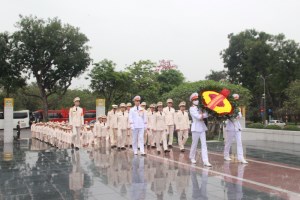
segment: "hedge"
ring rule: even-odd
[[[287,125],[282,129],[285,130],[296,131],[300,131],[300,128],[298,126],[294,125]]]
[[[264,125],[260,123],[251,123],[253,124],[249,124],[247,128],[252,128],[263,129],[264,127]]]
[[[281,130],[282,128],[280,126],[276,125],[268,125],[264,128],[266,129],[270,129]]]

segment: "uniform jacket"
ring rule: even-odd
[[[156,131],[160,131],[165,130],[167,129],[166,116],[167,115],[163,112],[164,111],[160,112],[159,111],[155,113],[154,124],[153,122],[154,128],[152,128]]]
[[[239,120],[240,118],[241,120],[242,116],[241,112],[239,112],[237,117],[236,118],[228,119],[226,122],[226,130],[229,131],[241,131],[242,128],[240,123]]]
[[[197,106],[191,106],[189,110],[190,114],[192,118],[192,122],[191,131],[194,132],[204,132],[208,130],[203,120],[203,118],[207,118],[208,116],[206,112],[203,113]]]
[[[125,130],[128,128],[129,124],[129,118],[128,113],[127,111],[123,112],[122,111],[118,112],[117,117],[117,119],[118,129]]]
[[[153,111],[148,111],[147,116],[148,121],[147,124],[147,128],[152,129],[154,129],[154,122],[156,115],[155,116],[156,112],[155,111],[151,112]]]
[[[109,127],[112,128],[118,128],[117,116],[118,112],[113,110],[112,110],[108,112],[107,122]]]
[[[79,107],[74,106],[70,108],[69,113],[69,124],[76,127],[80,127],[80,126],[84,125],[84,118],[83,109],[80,107]]]
[[[174,124],[175,109],[171,107],[167,107],[163,108],[163,110],[164,114],[165,112],[166,117],[166,121],[167,125],[174,125],[175,123]]]
[[[183,112],[179,110],[176,114],[175,112],[175,116],[174,118],[176,129],[182,130],[186,130],[190,128],[190,125],[188,113],[184,111],[185,112]]]
[[[130,109],[129,116],[129,120],[132,129],[139,128],[146,128],[147,126],[147,111],[145,110],[140,106],[134,106]]]

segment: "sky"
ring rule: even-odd
[[[94,63],[106,58],[114,61],[117,65],[117,70],[121,70],[136,61],[146,59],[156,62],[163,59],[172,61],[184,75],[187,81],[195,81],[202,80],[212,70],[223,70],[223,63],[219,53],[228,46],[228,34],[232,33],[236,34],[247,29],[254,29],[272,34],[284,33],[287,38],[300,42],[299,12],[300,0],[150,0],[54,0],[0,0],[1,4],[0,21],[0,32],[12,32],[16,30],[14,25],[19,19],[20,14],[24,16],[33,15],[42,18],[49,18],[58,17],[64,23],[68,23],[79,28],[89,39],[90,55]],[[71,88],[88,88],[89,80],[85,80],[87,72],[79,78],[73,80]]]

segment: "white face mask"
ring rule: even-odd
[[[199,100],[195,100],[194,102],[193,100],[193,104],[197,106],[199,104]]]

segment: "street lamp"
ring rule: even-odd
[[[268,74],[270,75],[263,77],[265,76],[260,75],[259,78],[261,78],[263,80],[264,86],[264,91],[263,95],[264,101],[264,114],[263,123],[266,123],[266,79],[270,77],[271,75],[272,77],[272,74]]]

